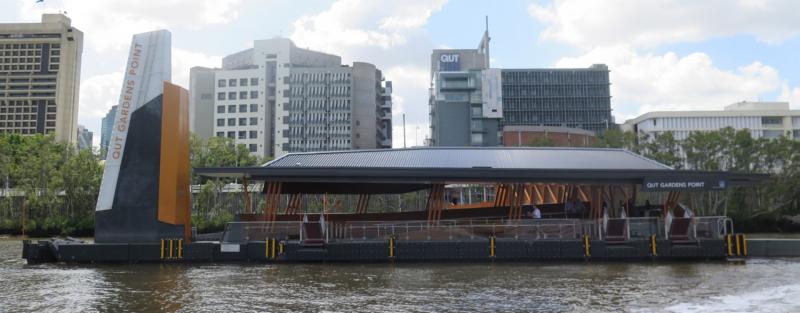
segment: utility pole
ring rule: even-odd
[[[405,114],[404,112],[402,116],[403,122],[403,144],[404,142],[403,148],[406,148],[406,127],[405,118]]]

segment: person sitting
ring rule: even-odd
[[[541,219],[541,213],[540,209],[536,206],[534,204],[533,208],[532,217],[534,219]]]

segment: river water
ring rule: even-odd
[[[0,312],[247,312],[463,312],[467,311],[490,312],[620,312],[800,312],[800,259],[750,259],[744,264],[721,262],[672,263],[585,263],[359,264],[282,264],[278,265],[210,264],[65,265],[61,264],[26,265],[21,258],[21,241],[0,239]]]

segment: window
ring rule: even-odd
[[[278,56],[275,54],[267,54],[266,57],[268,59],[274,59]]]
[[[247,86],[247,80],[246,78],[242,78],[240,79],[239,80],[239,85],[242,86]]]
[[[236,113],[236,105],[228,105],[228,113]]]
[[[236,126],[236,119],[234,118],[229,118],[227,122],[228,122],[228,126]]]
[[[224,119],[217,119],[217,126],[224,126]]]
[[[258,97],[258,91],[250,91],[250,98],[253,99],[257,99]]]
[[[238,139],[247,139],[246,136],[246,131],[239,131],[238,134]]]
[[[258,78],[250,78],[250,85],[253,86],[257,86],[258,84]]]
[[[239,125],[242,126],[246,126],[247,124],[247,118],[239,118]]]
[[[221,92],[217,94],[219,95],[218,96],[217,99],[219,100],[223,100],[227,99],[225,97],[225,93]]]
[[[762,124],[767,125],[779,125],[783,124],[783,119],[782,117],[772,116],[765,116],[763,117],[762,118]]]
[[[236,79],[229,79],[228,81],[228,85],[231,87],[236,87]]]
[[[228,95],[228,99],[231,100],[236,100],[236,92],[229,92]]]
[[[239,92],[239,99],[243,100],[246,99],[247,99],[247,93],[246,91],[243,91]]]
[[[235,136],[235,131],[231,131],[227,132],[227,137],[233,139]]]
[[[255,144],[249,144],[249,151],[252,152],[256,152],[257,150],[257,145]]]
[[[250,104],[250,112],[257,112],[258,110],[258,105],[256,104]]]
[[[218,79],[218,87],[226,87],[226,81],[224,79],[220,79],[219,81]]]
[[[257,138],[257,131],[249,131],[249,138],[253,139]]]
[[[217,106],[217,113],[225,113],[225,106]]]
[[[242,113],[246,113],[248,108],[246,104],[240,104],[239,107],[239,112]]]
[[[250,125],[257,125],[258,123],[258,118],[256,117],[251,117],[249,123],[250,121]]]
[[[224,137],[224,132],[216,132],[216,137]]]

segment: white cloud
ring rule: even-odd
[[[294,29],[290,37],[300,46],[311,46],[333,53],[341,54],[346,51],[348,47],[359,46],[375,46],[385,49],[393,48],[407,43],[408,32],[413,32],[426,24],[429,17],[443,6],[445,0],[414,0],[395,2],[388,2],[365,0],[338,0],[330,8],[316,15],[309,15],[299,18],[294,24]]]
[[[661,55],[651,54],[641,54],[623,46],[594,49],[581,56],[572,58],[562,58],[555,66],[560,67],[586,67],[594,63],[605,63],[610,67],[611,92],[614,100],[611,104],[632,104],[639,105],[639,114],[651,111],[694,110],[718,110],[733,102],[757,99],[761,94],[777,91],[781,83],[778,71],[771,67],[755,62],[732,71],[727,71],[715,67],[710,57],[703,53],[693,53],[682,57],[670,52]],[[632,112],[619,111],[614,108],[619,123]]]
[[[40,4],[34,1],[20,0],[20,9],[19,14],[24,20],[38,21],[42,13],[66,12],[72,20],[72,24],[84,32],[86,43],[100,52],[111,50],[123,50],[127,49],[133,34],[159,29],[182,28],[193,30],[201,29],[209,25],[224,24],[237,18],[240,0],[147,0],[125,1],[85,0],[74,0],[46,1]]]
[[[781,94],[778,98],[779,101],[788,101],[793,109],[797,109],[800,110],[800,87],[790,88],[787,83],[784,83],[781,88]]]
[[[598,1],[556,0],[551,5],[530,4],[529,13],[546,26],[540,37],[565,42],[587,49],[603,46],[623,44],[638,47],[652,47],[668,43],[703,41],[708,38],[729,36],[737,34],[749,34],[762,41],[772,43],[779,42],[800,33],[800,19],[796,19],[796,12],[800,11],[800,1],[762,0],[717,0],[695,1],[660,0],[644,1],[636,0]]]
[[[396,117],[403,113],[408,113],[405,101],[405,95],[412,91],[418,94],[424,94],[428,88],[430,79],[428,71],[423,68],[415,66],[395,66],[384,71],[384,76],[393,83],[393,113]],[[420,99],[414,99],[416,102]]]
[[[187,89],[189,88],[189,82],[190,68],[195,66],[214,67],[221,67],[222,57],[218,56],[208,56],[202,53],[189,51],[178,48],[172,48],[172,82]]]
[[[112,106],[117,104],[122,86],[123,74],[122,70],[107,74],[103,74],[90,77],[86,79],[81,83],[80,94],[79,116],[84,117],[104,117],[108,111]]]

